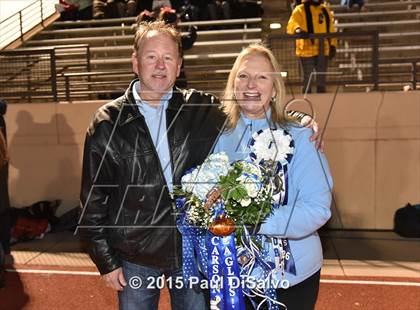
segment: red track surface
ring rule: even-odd
[[[4,310],[25,309],[37,310],[52,309],[68,310],[87,309],[92,310],[101,309],[117,309],[116,294],[105,286],[98,275],[83,275],[61,274],[6,272],[6,288],[0,290],[0,309]],[[420,310],[420,286],[396,284],[399,285],[379,285],[355,283],[346,284],[338,283],[325,283],[325,281],[348,280],[363,281],[410,282],[420,283],[420,279],[406,278],[398,278],[332,277],[323,277],[317,306],[317,310],[340,310],[355,309],[378,310]],[[93,268],[64,268],[41,266],[30,266],[30,269],[62,271],[82,271],[95,272]],[[170,309],[167,290],[163,290],[161,297],[159,309],[164,310]],[[15,266],[14,268],[28,270],[28,266]]]

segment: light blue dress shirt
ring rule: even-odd
[[[296,275],[286,273],[285,276],[292,286],[298,284],[312,275],[321,268],[323,260],[321,245],[317,230],[327,222],[331,215],[330,209],[332,181],[329,169],[325,156],[317,151],[314,145],[310,140],[311,129],[295,126],[288,126],[286,129],[294,140],[295,146],[294,152],[291,162],[288,166],[288,202],[274,211],[262,225],[258,233],[267,236],[274,236],[289,239],[289,243],[296,267]],[[225,132],[219,139],[215,148],[214,153],[225,151],[231,161],[246,159],[249,153],[249,140],[254,132],[268,128],[271,112],[267,111],[267,119],[250,119],[242,114],[237,125],[233,130]],[[274,252],[270,239],[264,238],[263,246],[269,251],[270,258],[274,261]],[[276,280],[282,280],[281,272],[276,272]]]
[[[170,192],[173,190],[173,181],[170,151],[168,142],[166,120],[166,110],[173,93],[172,89],[162,96],[161,100],[158,106],[156,107],[151,106],[148,102],[142,100],[139,94],[140,90],[140,84],[138,80],[133,86],[132,91],[140,112],[144,117],[154,145],[157,152],[164,176]]]

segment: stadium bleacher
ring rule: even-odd
[[[413,81],[418,80],[418,72],[420,68],[420,49],[420,1],[370,0],[366,2],[367,11],[361,12],[348,11],[344,6],[339,5],[339,1],[333,1],[331,7],[334,13],[337,24],[338,31],[342,32],[351,31],[366,31],[373,30],[379,32],[379,68],[378,72],[380,77],[379,89],[388,90],[402,90],[404,86],[408,85],[412,88]],[[348,85],[350,89],[362,90],[373,86],[368,85],[363,84]]]
[[[134,31],[131,25],[135,20],[126,18],[94,21],[72,22],[57,22],[48,29],[43,31],[24,45],[28,47],[63,46],[70,44],[90,44],[90,67],[94,74],[84,74],[79,70],[68,70],[65,77],[71,81],[71,95],[74,96],[77,92],[85,94],[92,92],[103,91],[105,86],[114,87],[110,92],[115,93],[121,92],[133,77],[131,70],[131,57]],[[198,88],[214,92],[218,92],[222,90],[227,77],[228,70],[241,48],[251,43],[260,42],[262,30],[259,26],[261,18],[244,19],[217,21],[186,22],[179,25],[182,30],[193,24],[200,27],[211,26],[230,25],[229,29],[213,30],[199,30],[197,40],[192,49],[186,51],[184,58],[187,77],[191,87]],[[112,73],[113,70],[126,70],[125,74],[120,74],[117,81]],[[59,78],[59,90],[65,85],[64,80]],[[90,91],[86,87],[86,82],[90,83]],[[78,80],[77,84],[74,83],[74,78]],[[60,92],[62,98],[65,92]]]
[[[54,23],[23,44],[22,48],[37,48],[60,47],[56,66],[57,96],[58,100],[95,98],[95,94],[108,93],[121,93],[132,78],[130,59],[134,31],[132,26],[135,18],[118,18],[87,21],[62,21]],[[379,89],[394,90],[409,85],[414,88],[413,81],[419,80],[420,64],[420,1],[371,0],[366,3],[367,11],[355,12],[340,5],[338,0],[332,0],[331,5],[336,21],[338,32],[345,34],[350,32],[379,31],[378,61]],[[184,31],[193,24],[199,26],[198,37],[192,49],[186,51],[184,58],[186,75],[190,87],[206,90],[219,94],[223,87],[234,59],[242,47],[251,43],[263,41],[272,35],[263,18],[189,22],[180,23],[180,28]],[[371,63],[357,61],[371,51],[371,46],[356,40],[341,38],[337,52],[338,58],[330,65],[330,70],[344,72],[351,65],[355,75],[362,73],[366,76],[370,74]],[[372,83],[348,84],[344,91],[362,91],[372,88]],[[299,80],[299,72],[289,72],[288,81]],[[206,27],[222,27],[217,30],[206,30]],[[2,81],[11,81],[9,77],[2,76]],[[351,64],[345,61],[346,57],[351,60]],[[273,6],[273,1],[267,1]],[[282,20],[283,25],[288,20]],[[46,96],[40,96],[44,101]],[[290,57],[290,61],[297,62]],[[49,79],[40,75],[45,80]]]

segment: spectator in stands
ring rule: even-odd
[[[123,17],[127,17],[136,16],[137,12],[137,0],[114,0],[114,6],[110,9],[114,9],[115,6],[117,13],[118,11],[118,16],[116,16],[120,18]]]
[[[143,23],[147,23],[156,21],[156,17],[154,16],[154,12],[151,12],[147,10],[144,10],[138,14],[135,20],[135,23],[132,24],[131,28],[135,30],[133,31],[137,31],[138,27]]]
[[[141,0],[137,2],[137,12],[143,12],[141,11],[147,10],[151,12],[154,12],[155,16],[158,16],[160,12],[160,9],[164,7],[169,7],[178,11],[181,7],[182,6],[180,0]]]
[[[70,1],[63,0],[59,0],[59,3],[55,5],[56,10],[60,13],[60,20],[63,21],[72,20],[76,20],[76,13],[78,9],[76,5],[72,4]]]
[[[88,20],[92,19],[92,16],[93,4],[92,0],[76,0],[78,5],[77,19],[80,20]]]
[[[208,6],[208,10],[210,17],[211,20],[228,19],[232,18],[231,17],[231,2],[228,0],[210,0]]]
[[[109,18],[108,9],[107,10],[108,1],[106,0],[93,0],[93,17],[94,19],[98,19]]]
[[[173,9],[167,7],[161,9],[159,16],[159,20],[164,22],[175,27],[176,28],[178,24],[179,19],[176,13]],[[192,48],[197,38],[197,26],[190,26],[187,34],[182,35],[181,39],[182,45],[182,50],[184,51]],[[187,80],[184,67],[184,62],[182,62],[180,74],[176,81],[176,86],[180,88],[187,88]]]
[[[187,20],[208,20],[209,18],[208,5],[210,1],[211,0],[184,0],[184,11],[186,7],[186,13],[188,16]]]
[[[232,18],[246,18],[261,17],[263,14],[263,10],[259,1],[253,0],[238,0],[230,2],[233,9],[231,9],[232,13]]]
[[[154,15],[154,13],[147,10],[143,10],[145,11],[140,12],[136,18],[134,25],[133,23],[133,29],[134,27],[137,31],[138,26],[142,23],[153,22],[157,19],[156,18]]]
[[[3,269],[5,254],[10,254],[11,221],[10,216],[10,205],[8,189],[8,165],[7,142],[7,138],[6,125],[4,117],[7,110],[7,106],[6,101],[0,100],[0,288],[4,286]]]
[[[162,7],[160,10],[158,19],[159,21],[163,21],[165,24],[170,25],[176,28],[179,22],[178,17],[175,10],[170,7]]]
[[[193,4],[191,0],[183,0],[181,5],[178,10],[179,15],[179,19],[182,21],[187,21],[198,20],[197,15],[198,17],[199,11],[197,10],[199,10],[197,6]]]
[[[56,6],[57,10],[61,14],[60,19],[64,21],[67,20],[88,20],[92,19],[92,0],[60,0]]]
[[[365,2],[364,0],[342,0],[341,3],[341,5],[346,6],[348,10],[352,10],[353,6],[356,5],[357,5],[359,11],[366,11]]]
[[[287,26],[287,34],[299,34],[304,38],[296,40],[296,54],[299,58],[303,74],[303,92],[311,92],[310,77],[312,72],[316,72],[317,92],[322,93],[326,92],[326,75],[328,64],[328,60],[334,57],[336,52],[337,38],[324,39],[324,52],[321,56],[319,52],[319,39],[304,39],[309,34],[315,34],[332,33],[336,31],[332,14],[328,7],[323,4],[321,0],[304,0],[302,4],[298,5],[293,11]]]
[[[97,19],[108,18],[119,18],[132,16],[136,16],[137,12],[138,0],[94,0],[93,9],[93,18]]]

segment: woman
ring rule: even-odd
[[[269,253],[269,260],[275,263],[274,246],[270,237],[288,238],[288,243],[293,259],[296,274],[286,272],[283,276],[281,270],[275,274],[279,282],[285,277],[290,283],[290,288],[276,288],[277,300],[286,305],[288,310],[314,309],[318,293],[320,280],[320,269],[323,261],[321,245],[317,230],[326,223],[330,216],[331,189],[332,183],[327,163],[325,157],[316,150],[314,143],[310,141],[311,130],[288,123],[284,113],[284,86],[280,74],[280,67],[270,50],[263,46],[255,44],[244,49],[237,58],[229,76],[222,103],[223,109],[228,119],[228,129],[220,136],[214,152],[226,152],[231,161],[245,159],[249,154],[249,143],[253,133],[269,128],[285,129],[291,136],[294,142],[294,151],[292,159],[287,168],[286,184],[287,198],[283,205],[276,209],[260,227],[256,234],[263,235],[263,246]],[[247,308],[254,309],[249,302]]]

